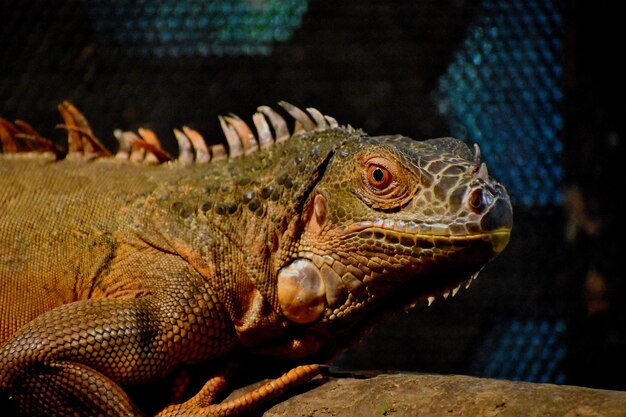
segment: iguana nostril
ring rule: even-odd
[[[480,188],[472,190],[468,199],[468,204],[472,211],[478,214],[483,213],[491,204],[493,200],[493,196],[489,192],[484,190]]]

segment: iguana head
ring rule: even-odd
[[[490,176],[477,146],[473,152],[461,141],[450,138],[417,141],[401,136],[368,137],[364,135],[347,141],[336,149],[328,161],[322,176],[309,195],[302,214],[303,231],[297,244],[296,254],[278,273],[277,286],[278,300],[283,313],[291,322],[314,325],[318,329],[339,329],[381,305],[398,307],[414,305],[417,300],[456,293],[460,285],[469,281],[496,255],[502,251],[508,242],[512,225],[512,211],[510,199],[504,187]]]

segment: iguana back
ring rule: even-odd
[[[5,157],[0,162],[0,205],[2,212],[0,219],[0,246],[2,253],[0,272],[2,283],[0,290],[2,325],[0,329],[0,344],[21,327],[42,313],[63,304],[100,296],[124,296],[121,287],[119,293],[104,294],[99,285],[110,270],[118,244],[114,236],[124,219],[123,212],[137,197],[151,193],[163,178],[162,167],[132,165],[113,159],[101,159],[89,163],[76,159],[56,161],[48,155],[29,155],[29,158]]]

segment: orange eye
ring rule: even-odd
[[[382,190],[391,184],[393,178],[391,174],[385,167],[378,165],[370,165],[368,168],[368,180],[370,185],[378,190]]]

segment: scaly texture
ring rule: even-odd
[[[181,151],[174,161],[148,128],[133,132],[115,131],[121,147],[113,156],[98,141],[83,115],[67,101],[59,106],[68,135],[68,152],[40,136],[28,123],[0,120],[0,137],[4,152],[0,161],[0,321],[0,389],[8,402],[24,415],[142,415],[126,390],[172,377],[183,364],[237,362],[236,351],[269,356],[290,362],[326,361],[356,338],[373,319],[389,309],[415,305],[416,300],[453,295],[508,243],[512,221],[511,206],[505,188],[490,177],[479,152],[452,138],[417,141],[401,136],[370,137],[311,108],[304,111],[288,103],[279,103],[296,121],[292,133],[280,114],[263,105],[253,117],[256,134],[237,115],[219,117],[230,151],[219,145],[208,147],[198,132],[186,127],[174,132]],[[189,400],[163,403],[161,416],[237,415],[320,373],[316,365],[298,367],[247,395],[221,404],[215,402],[231,378],[220,371],[206,377],[207,385]],[[174,386],[172,392],[182,393],[185,387]],[[183,372],[175,381],[185,381]]]

